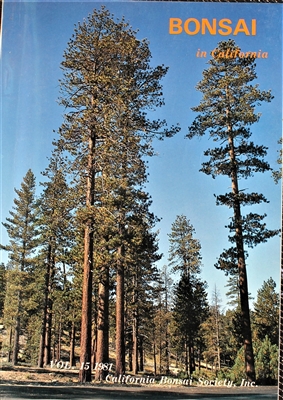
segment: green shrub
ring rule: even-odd
[[[255,363],[257,379],[257,383],[268,385],[275,384],[277,380],[278,362],[278,345],[272,345],[270,339],[266,335],[264,340],[259,348],[255,358]]]

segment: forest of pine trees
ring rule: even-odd
[[[0,248],[8,253],[8,263],[0,265],[0,311],[2,352],[7,362],[16,365],[23,363],[44,368],[61,361],[78,370],[80,382],[104,379],[109,372],[116,376],[126,373],[141,374],[191,376],[213,376],[229,378],[237,382],[244,378],[264,383],[276,382],[279,308],[279,298],[273,278],[263,282],[255,300],[250,299],[247,287],[244,244],[250,248],[278,233],[267,229],[261,222],[264,216],[256,214],[241,215],[243,206],[267,201],[262,194],[240,192],[237,181],[240,175],[245,179],[271,168],[264,160],[265,148],[249,142],[250,128],[244,129],[259,119],[252,113],[254,101],[272,101],[271,93],[246,88],[256,76],[254,60],[213,60],[198,87],[206,99],[193,109],[200,114],[190,128],[188,137],[203,136],[207,129],[216,142],[221,140],[221,147],[207,150],[208,162],[203,164],[202,172],[215,176],[221,174],[232,180],[232,192],[217,196],[217,203],[231,208],[235,214],[229,226],[231,247],[220,255],[216,266],[228,274],[226,309],[215,286],[212,298],[208,298],[207,284],[202,278],[202,249],[192,222],[193,216],[177,215],[168,236],[168,263],[161,271],[156,264],[163,256],[159,253],[157,224],[160,217],[151,213],[151,198],[146,189],[148,176],[146,159],[154,154],[153,138],[168,140],[179,131],[178,125],[168,128],[165,121],[150,119],[146,113],[164,105],[161,82],[168,70],[163,66],[152,67],[149,42],[137,40],[136,34],[124,20],[116,22],[106,9],[102,8],[78,25],[65,51],[62,63],[63,77],[60,82],[60,103],[66,110],[48,166],[39,180],[30,169],[24,176],[20,188],[15,189],[14,206],[3,224],[10,240]],[[208,93],[223,98],[218,102],[217,119],[210,116],[216,112]],[[223,87],[222,93],[212,93],[216,75],[219,80],[217,88]],[[236,46],[234,42],[222,42],[221,47]],[[247,103],[251,108],[244,113]]]

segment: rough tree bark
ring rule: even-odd
[[[229,135],[228,140],[230,149],[229,153],[232,167],[231,170],[232,192],[234,196],[233,209],[234,207],[235,233],[238,260],[239,284],[241,311],[243,326],[242,325],[243,331],[245,354],[246,373],[249,381],[255,381],[255,372],[253,348],[252,344],[251,329],[248,292],[247,274],[245,260],[243,236],[243,228],[242,230],[240,203],[238,199],[237,201],[239,195],[237,171],[237,166],[235,156],[234,145],[232,135]],[[228,131],[231,131],[231,127],[228,127]]]
[[[123,260],[124,252],[124,248],[123,244],[119,246],[118,251],[117,271],[116,284],[116,376],[123,375],[125,372],[125,349],[124,326],[125,311],[124,308],[124,264]]]
[[[91,338],[92,336],[92,293],[93,271],[93,255],[94,235],[92,211],[92,207],[94,204],[95,169],[94,161],[95,143],[95,136],[91,133],[89,138],[88,149],[88,164],[86,181],[86,208],[88,213],[84,233],[84,260],[83,283],[82,306],[81,332],[80,359],[79,381],[82,383],[91,381],[91,364],[92,342]]]
[[[109,363],[109,267],[104,267],[102,271],[101,282],[99,282],[98,295],[98,304],[97,327],[97,343],[96,356],[95,363]],[[96,369],[95,374],[95,380],[104,380],[108,372],[102,370]]]

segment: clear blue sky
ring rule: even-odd
[[[221,251],[228,246],[227,239],[228,231],[225,227],[232,212],[216,205],[214,195],[224,193],[229,190],[230,182],[225,178],[214,179],[199,172],[204,158],[203,151],[212,145],[207,138],[189,140],[183,138],[195,116],[190,107],[198,104],[200,96],[195,87],[207,65],[209,54],[219,41],[233,38],[244,51],[257,51],[268,52],[268,59],[257,59],[258,82],[263,90],[271,89],[275,97],[272,103],[263,104],[260,108],[263,117],[253,128],[255,143],[268,145],[268,161],[275,168],[279,149],[277,142],[281,136],[282,106],[281,102],[282,76],[282,6],[278,4],[263,4],[151,2],[103,2],[117,18],[124,16],[134,29],[138,29],[138,38],[147,38],[150,43],[153,65],[163,64],[170,67],[164,82],[165,107],[152,114],[153,118],[166,118],[169,125],[179,123],[182,129],[174,138],[154,143],[158,155],[149,161],[149,179],[148,190],[153,200],[152,209],[162,220],[158,227],[160,231],[160,251],[165,254],[159,265],[167,264],[168,234],[177,215],[185,214],[196,229],[196,237],[201,241],[203,261],[202,277],[209,283],[209,295],[216,285],[225,304],[226,278],[224,273],[215,269],[214,264]],[[5,220],[15,198],[14,187],[18,188],[27,170],[32,167],[39,183],[41,179],[40,173],[47,165],[52,148],[51,142],[62,121],[63,109],[57,103],[59,92],[58,80],[61,75],[60,65],[64,49],[74,30],[74,25],[103,3],[95,2],[19,2],[5,1],[2,53],[2,167],[1,194],[2,200],[1,221]],[[234,23],[241,18],[245,19],[249,27],[251,19],[257,19],[257,36],[248,36],[241,32],[237,36],[206,35],[170,35],[168,31],[169,17],[185,19],[218,18],[230,18]],[[251,250],[247,261],[250,293],[255,297],[259,286],[271,276],[279,283],[280,241],[278,237]],[[263,192],[271,202],[266,205],[256,207],[255,211],[268,213],[266,221],[270,229],[280,228],[280,185],[275,186],[270,173],[257,175],[253,180],[241,182],[241,188]],[[208,58],[196,58],[198,48],[207,52]],[[2,229],[1,244],[8,241],[4,227]]]

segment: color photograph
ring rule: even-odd
[[[282,112],[282,6],[278,4],[175,2],[166,1],[46,2],[5,1],[2,6],[1,78],[1,175],[0,348],[0,395],[4,398],[90,399],[143,398],[226,398],[277,399],[280,295]]]

